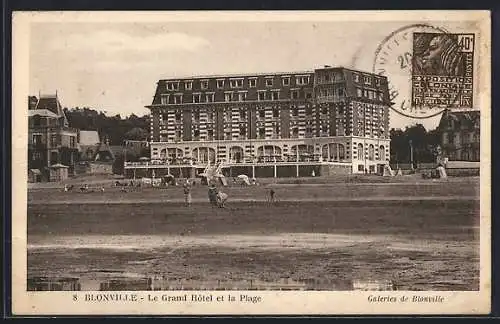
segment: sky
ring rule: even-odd
[[[322,21],[250,22],[246,21],[196,22],[146,22],[35,22],[31,24],[29,66],[29,89],[31,95],[57,93],[64,107],[88,106],[103,111],[108,115],[119,114],[123,117],[133,113],[141,116],[150,112],[144,106],[151,104],[157,80],[168,77],[234,73],[256,73],[312,70],[324,65],[341,66],[372,72],[376,49],[386,36],[409,22],[349,22]],[[424,120],[410,119],[391,111],[390,128],[403,128],[420,122],[428,129],[436,128],[440,116]]]

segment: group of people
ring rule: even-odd
[[[208,195],[209,201],[212,207],[225,208],[225,205],[228,198],[228,195],[219,189],[212,183],[208,189]],[[184,184],[183,183],[183,188],[186,206],[190,206],[192,202],[192,195],[191,193],[193,184],[187,178]]]
[[[220,188],[219,190],[214,183],[210,183],[208,190],[208,195],[209,201],[212,207],[225,208],[228,198],[228,194],[224,193]],[[183,184],[183,188],[185,200],[185,205],[190,206],[192,202],[192,195],[191,193],[193,184],[191,183],[189,179],[186,179],[185,183]],[[269,191],[268,201],[272,203],[276,202],[276,194],[275,190],[271,188]]]

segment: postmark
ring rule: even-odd
[[[389,80],[390,98],[393,103],[393,110],[406,117],[422,119],[434,117],[447,108],[472,108],[473,102],[473,71],[474,49],[474,34],[452,34],[443,28],[433,26],[426,24],[415,24],[403,27],[389,34],[380,44],[376,50],[373,65],[373,71],[378,74],[387,76]]]

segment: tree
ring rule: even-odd
[[[148,136],[148,132],[143,129],[138,127],[134,127],[126,133],[125,134],[125,139],[132,140],[136,140],[143,141],[147,140]]]
[[[411,159],[410,141],[413,151],[413,160],[416,164],[421,163],[432,163],[436,161],[436,149],[440,142],[440,137],[439,130],[435,129],[428,132],[422,124],[417,124],[410,127],[406,127],[404,131],[400,129],[390,129],[391,147],[391,163],[409,163]]]
[[[95,130],[99,132],[101,139],[107,138],[110,142],[110,145],[122,145],[123,141],[128,136],[135,140],[147,140],[149,127],[149,119],[147,115],[140,117],[133,114],[128,117],[123,118],[118,114],[114,116],[108,117],[104,113],[88,107],[76,107],[71,109],[65,108],[63,109],[68,119],[70,126],[82,130]]]

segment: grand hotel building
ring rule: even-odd
[[[213,164],[221,162],[226,175],[246,174],[251,177],[266,177],[325,175],[340,173],[379,173],[389,161],[389,111],[390,103],[387,77],[340,67],[325,67],[313,71],[240,75],[200,76],[165,79],[158,82],[152,105],[147,106],[151,111],[151,167],[160,170],[164,164],[174,169],[178,166],[178,176],[186,176],[187,168],[199,173],[209,161]]]

